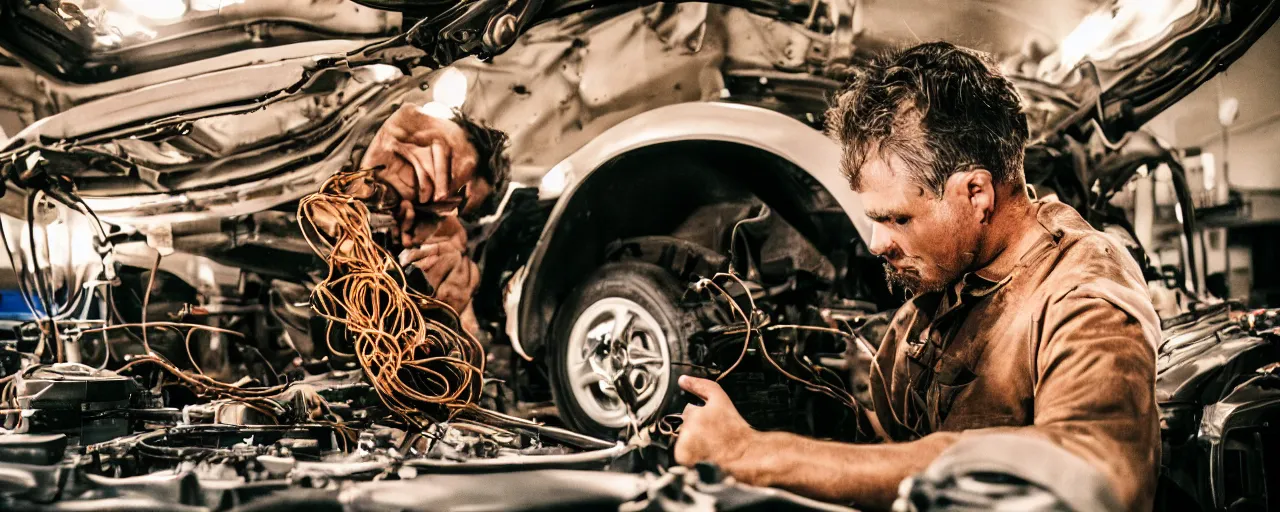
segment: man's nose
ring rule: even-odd
[[[868,244],[868,248],[871,253],[876,256],[884,256],[892,248],[893,243],[887,230],[873,223],[872,229],[871,238]]]

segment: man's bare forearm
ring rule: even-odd
[[[769,432],[759,434],[758,439],[743,457],[727,469],[740,480],[755,485],[781,488],[799,494],[830,502],[845,503],[872,510],[890,509],[900,481],[921,471],[958,438],[956,434],[938,433],[910,443],[864,445],[815,440],[789,433]]]

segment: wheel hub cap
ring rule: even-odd
[[[625,385],[634,391],[636,406],[634,411],[637,421],[643,422],[654,415],[666,394],[670,378],[670,355],[666,337],[651,314],[634,301],[618,297],[607,297],[589,306],[576,320],[570,335],[567,365],[574,400],[593,421],[610,428],[620,428],[628,425],[627,407],[616,386]]]

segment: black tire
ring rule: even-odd
[[[604,425],[592,419],[579,403],[571,387],[567,365],[571,335],[575,322],[592,305],[605,298],[616,297],[632,301],[649,313],[665,336],[671,361],[668,384],[664,397],[651,397],[662,401],[652,416],[640,419],[642,423],[650,422],[683,406],[676,398],[680,395],[677,381],[680,375],[688,373],[687,341],[696,327],[696,320],[692,314],[681,309],[678,304],[686,289],[670,273],[655,265],[636,261],[607,263],[598,269],[573,291],[557,312],[552,331],[549,366],[552,373],[552,390],[561,418],[569,427],[586,434],[608,439],[615,438],[623,429]]]

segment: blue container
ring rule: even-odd
[[[0,290],[0,320],[26,321],[35,319],[36,315],[32,311],[27,305],[22,296],[20,291],[15,289]]]

